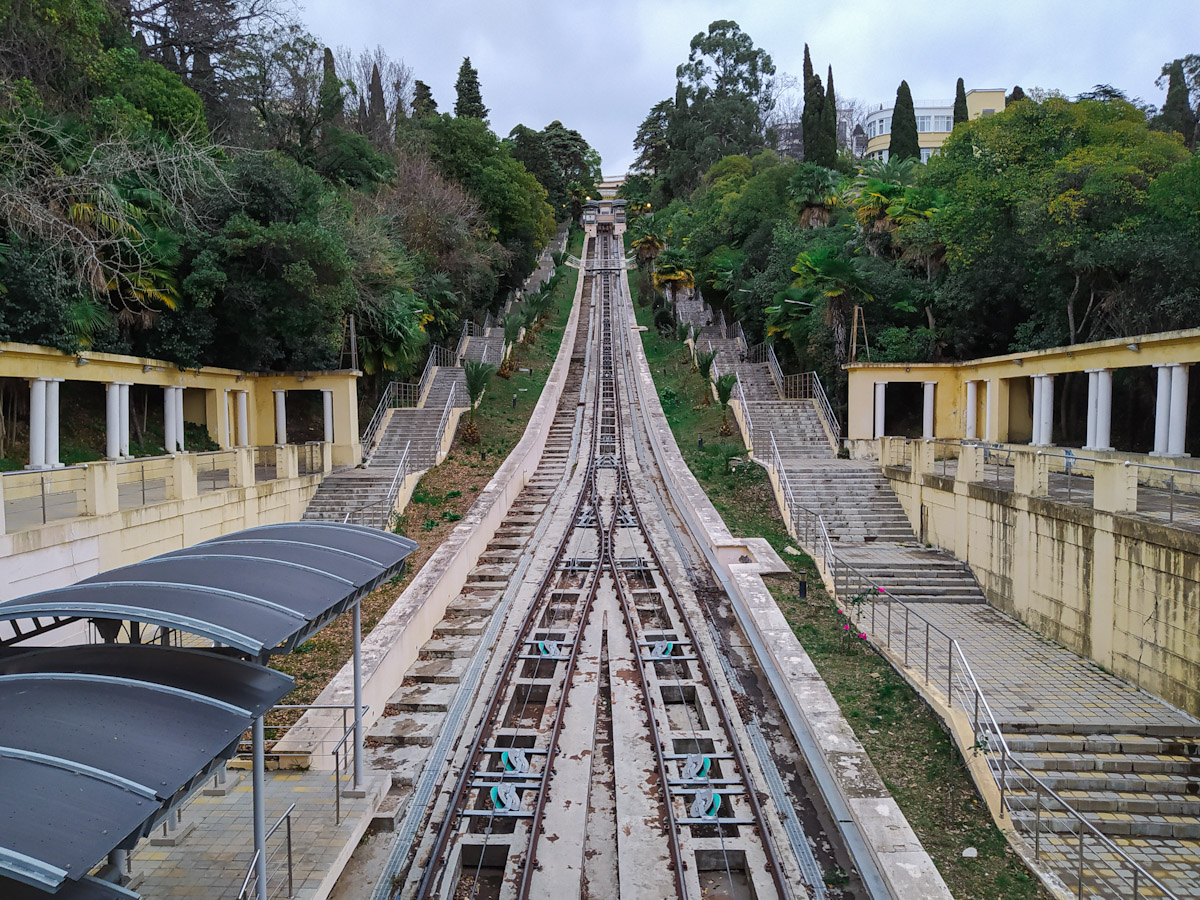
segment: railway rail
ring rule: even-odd
[[[763,773],[743,749],[745,730],[706,629],[693,628],[694,606],[671,576],[659,547],[661,535],[639,503],[636,455],[626,421],[633,398],[621,360],[624,334],[616,305],[622,285],[623,253],[619,239],[602,233],[588,242],[583,288],[588,324],[581,320],[558,416],[577,409],[583,448],[572,481],[573,496],[559,510],[561,533],[520,616],[487,691],[477,699],[476,725],[458,756],[459,768],[434,809],[428,834],[399,893],[420,898],[678,897],[777,898],[809,897],[819,886],[807,885],[791,855],[777,853],[782,821],[761,802]]]

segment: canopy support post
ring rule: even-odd
[[[361,601],[354,604],[353,613],[353,692],[354,714],[354,787],[356,791],[362,790],[362,767],[361,754],[363,746],[362,695],[361,621]]]
[[[256,853],[256,900],[268,900],[267,896],[265,800],[265,780],[264,776],[265,764],[265,730],[263,717],[259,716],[254,720],[253,731],[253,818],[254,846]]]

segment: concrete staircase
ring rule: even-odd
[[[1017,732],[1004,735],[1014,758],[1080,812],[1098,831],[1112,838],[1169,838],[1177,840],[1200,840],[1200,739],[1197,735],[1099,734]],[[1020,770],[1009,778],[1015,805],[1033,805],[1034,780]],[[1073,834],[1078,827],[1068,813],[1042,810],[1042,827],[1061,834]],[[1033,818],[1033,812],[1015,811],[1014,819]]]
[[[477,361],[485,359],[487,363],[498,367],[502,360],[505,347],[503,327],[494,327],[486,330],[484,334],[468,337],[463,350],[462,359]]]
[[[916,539],[906,515],[888,481],[877,466],[871,462],[832,459],[828,457],[822,460],[811,458],[795,458],[794,464],[784,463],[791,485],[799,503],[822,516],[832,542],[844,544],[869,543],[913,543]]]
[[[366,465],[333,472],[323,480],[306,509],[302,519],[343,521],[348,515],[374,503],[354,519],[372,527],[387,527],[391,512],[383,502],[386,498],[407,445],[409,452],[406,468],[408,473],[424,471],[436,464],[439,447],[438,433],[447,400],[455,384],[464,385],[465,375],[460,367],[437,367],[421,407],[392,409],[377,446]],[[467,403],[465,386],[459,386],[458,395],[463,406]]]

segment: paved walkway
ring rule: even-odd
[[[207,900],[235,900],[253,854],[252,794],[250,773],[230,772],[227,796],[205,796],[198,792],[183,809],[182,822],[173,834],[184,836],[177,846],[162,846],[160,842],[169,835],[160,827],[150,839],[142,842],[131,857],[136,891],[146,900],[174,900],[178,898],[203,898]],[[266,815],[269,829],[295,803],[291,818],[293,897],[307,899],[325,897],[365,830],[384,788],[383,779],[374,779],[366,799],[341,798],[341,824],[335,823],[333,772],[268,771],[266,782]],[[287,897],[287,827],[285,823],[268,841],[268,882],[272,896]]]
[[[981,604],[923,603],[916,612],[940,631],[959,642],[1000,727],[1027,730],[1032,728],[1086,734],[1120,732],[1168,736],[1200,736],[1200,722],[1108,673],[1090,661],[1054,643],[991,606]],[[949,672],[945,638],[930,632],[930,679],[934,685],[945,685]],[[921,621],[911,614],[908,623],[909,667],[924,669],[926,630]],[[904,646],[905,617],[893,610],[889,640],[893,647]],[[876,613],[876,631],[887,631],[886,617],[880,608]]]

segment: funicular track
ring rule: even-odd
[[[557,415],[590,402],[573,509],[488,693],[477,701],[485,706],[442,814],[432,846],[410,873],[405,895],[426,898],[620,897],[749,898],[808,896],[804,886],[791,886],[775,850],[770,827],[739,739],[738,714],[717,682],[705,653],[636,499],[624,427],[616,301],[623,258],[619,240],[600,234],[588,249],[583,295],[590,303],[588,328],[582,318],[572,358],[572,372]]]

